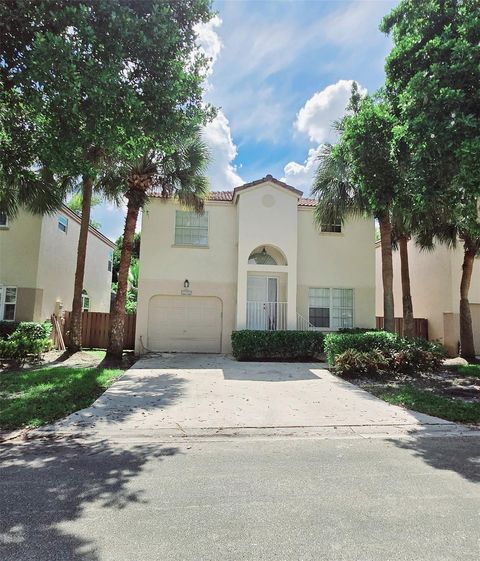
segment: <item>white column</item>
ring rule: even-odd
[[[297,330],[297,306],[296,302],[297,296],[297,272],[296,261],[293,267],[289,264],[287,278],[287,330]]]
[[[247,314],[247,268],[246,259],[239,258],[238,264],[237,283],[237,288],[236,329],[238,330],[246,328]],[[242,256],[242,252],[239,251],[239,255]]]

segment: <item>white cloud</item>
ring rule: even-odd
[[[318,164],[318,156],[323,146],[322,144],[317,148],[311,148],[308,153],[307,159],[302,164],[297,162],[292,161],[286,164],[284,168],[284,172],[285,176],[281,179],[288,184],[301,190],[306,194],[310,193],[314,177]]]
[[[311,97],[300,110],[295,121],[295,126],[297,130],[308,135],[310,141],[321,143],[332,142],[336,139],[337,135],[333,128],[333,122],[341,118],[344,114],[350,97],[353,80],[340,80],[336,83],[328,86]],[[366,94],[367,90],[359,85],[359,90],[362,95]]]
[[[197,34],[197,44],[204,53],[210,60],[209,71],[206,73],[210,75],[213,71],[213,67],[217,60],[222,48],[222,43],[219,36],[215,30],[221,26],[222,22],[221,18],[217,15],[206,23],[198,24],[195,30]]]
[[[210,151],[211,161],[207,172],[211,190],[227,190],[244,183],[236,171],[236,167],[233,162],[237,155],[237,148],[233,141],[229,122],[224,113],[220,110],[215,119],[204,127],[203,137]],[[197,43],[201,49],[210,60],[209,69],[206,75],[211,75],[215,64],[220,54],[223,45],[216,30],[221,27],[222,21],[220,17],[216,16],[204,24],[200,24],[196,27],[197,37]],[[207,90],[211,89],[211,84],[206,83]]]
[[[323,34],[325,39],[334,44],[339,46],[343,49],[358,45],[375,41],[380,34],[378,30],[378,26],[383,16],[387,14],[396,4],[396,0],[383,0],[381,1],[355,1],[346,6],[342,4],[341,8],[334,11],[323,19]]]
[[[203,137],[210,151],[211,161],[207,174],[210,182],[210,186],[212,190],[229,190],[245,182],[242,179],[237,173],[237,169],[233,162],[237,154],[237,148],[233,141],[228,120],[221,110],[219,111],[215,119],[205,127]]]

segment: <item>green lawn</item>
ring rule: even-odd
[[[124,371],[119,369],[63,367],[49,367],[26,371],[17,371],[5,373],[0,373],[0,429],[13,429],[25,427],[36,427],[54,421],[82,408],[87,407],[113,383]]]
[[[468,364],[470,365],[458,366],[450,366],[449,369],[455,372],[460,375],[467,376],[469,376],[480,377],[480,365],[478,364]]]
[[[439,417],[453,422],[476,423],[480,423],[480,403],[474,403],[466,402],[456,399],[435,394],[429,391],[417,389],[412,384],[403,384],[398,386],[380,386],[370,385],[364,388],[378,397],[392,404],[397,405],[404,406],[415,411]],[[460,368],[471,368],[469,366]]]

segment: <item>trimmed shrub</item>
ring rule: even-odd
[[[235,358],[240,361],[269,360],[317,360],[323,351],[323,344],[324,334],[318,331],[271,331],[241,330],[232,332],[232,351]]]
[[[337,373],[342,376],[376,376],[388,373],[406,374],[405,375],[438,370],[441,366],[446,354],[445,348],[437,343],[427,341],[423,339],[411,339],[387,332],[379,331],[360,334],[329,333],[325,338],[325,350],[329,364],[335,367]]]
[[[361,352],[368,352],[374,350],[379,350],[388,356],[398,352],[413,351],[421,350],[430,352],[442,357],[446,356],[446,351],[443,346],[437,343],[418,338],[409,339],[390,332],[382,331],[370,331],[363,333],[330,333],[326,335],[324,345],[328,363],[333,367],[337,356],[350,349],[354,349]]]
[[[342,377],[376,377],[388,371],[390,367],[389,360],[381,351],[375,350],[364,352],[353,349],[349,349],[336,357],[335,364],[335,372]]]
[[[30,356],[37,358],[43,352],[51,348],[51,341],[49,337],[51,330],[51,323],[21,322],[7,339],[0,340],[0,357],[4,359],[11,360],[24,361]]]
[[[50,322],[39,323],[35,322],[20,322],[14,332],[14,336],[25,337],[33,340],[49,338],[52,330],[52,326]]]
[[[7,339],[16,329],[18,325],[18,323],[17,322],[9,321],[0,321],[0,340],[5,339]]]

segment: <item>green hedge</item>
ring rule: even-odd
[[[24,361],[30,356],[37,357],[43,352],[51,348],[51,341],[49,337],[51,332],[52,327],[50,323],[21,322],[16,327],[15,331],[5,339],[0,340],[0,358],[8,360],[20,361]]]
[[[337,356],[351,349],[361,352],[368,352],[376,350],[380,351],[386,354],[393,354],[397,352],[412,350],[419,350],[437,353],[445,356],[446,352],[442,345],[419,338],[408,338],[402,337],[396,334],[384,331],[371,331],[363,333],[330,333],[325,336],[324,346],[328,363],[333,367]]]
[[[445,347],[423,339],[406,338],[392,333],[380,331],[362,333],[330,333],[325,338],[325,350],[329,364],[333,367],[338,375],[346,377],[371,377],[394,374],[414,375],[423,372],[437,371],[442,366],[446,353]]]
[[[268,360],[318,360],[320,354],[323,353],[323,343],[324,337],[323,333],[316,331],[271,331],[241,330],[232,332],[232,348],[233,356],[239,361]]]

